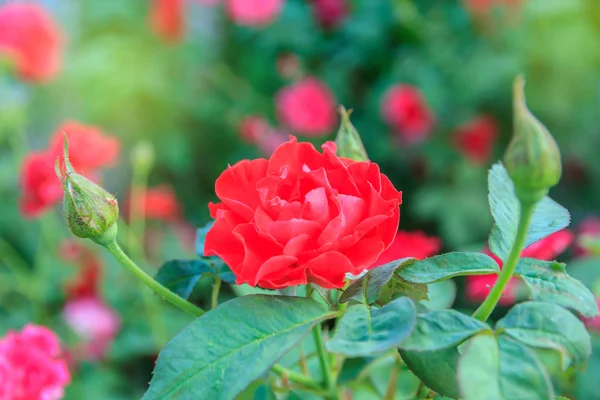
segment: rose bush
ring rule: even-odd
[[[219,255],[236,275],[236,282],[272,289],[314,283],[326,288],[342,288],[347,273],[357,274],[368,268],[393,241],[399,223],[401,195],[373,162],[355,162],[335,156],[335,143],[326,143],[321,154],[310,143],[299,143],[293,136],[290,141],[277,148],[270,159],[244,160],[228,168],[216,181],[215,188],[221,203],[210,205],[211,215],[217,220],[206,236],[205,256]]]

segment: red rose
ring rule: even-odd
[[[465,0],[467,10],[472,13],[478,15],[484,15],[490,13],[496,7],[506,6],[514,8],[518,7],[524,0]]]
[[[306,78],[282,89],[278,93],[276,97],[277,109],[279,118],[282,124],[288,127],[295,132],[309,136],[322,136],[332,131],[335,127],[337,121],[336,106],[335,100],[333,95],[324,83],[315,78]]]
[[[488,162],[491,157],[493,148],[493,144],[498,135],[498,130],[497,125],[494,119],[488,116],[482,116],[460,127],[454,136],[454,143],[458,150],[466,157],[475,164],[482,165]]]
[[[59,29],[46,10],[36,3],[18,2],[8,2],[0,6],[0,59],[4,55],[14,62],[18,74],[23,80],[33,82],[45,82],[55,77],[59,70],[62,46]]]
[[[142,200],[144,201],[145,217],[148,219],[167,221],[176,221],[181,219],[181,208],[174,191],[170,186],[166,185],[159,186],[147,189],[145,198]],[[136,204],[134,207],[141,208],[141,204]]]
[[[411,257],[422,259],[436,255],[441,249],[442,243],[439,238],[432,236],[428,236],[420,231],[398,231],[392,245],[382,253],[378,260],[373,264],[373,268],[402,258]]]
[[[168,43],[177,43],[182,39],[184,32],[185,19],[184,18],[184,7],[183,0],[154,0],[150,12],[150,24],[155,33],[164,41]]]
[[[418,89],[409,85],[400,84],[394,86],[388,90],[384,97],[382,105],[382,114],[385,121],[400,134],[403,140],[408,144],[416,143],[426,138],[433,126],[434,122],[434,118],[432,113]]]
[[[331,142],[324,143],[322,155],[310,143],[299,143],[292,136],[290,141],[278,147],[269,159],[244,160],[227,169],[216,181],[215,188],[221,203],[209,205],[211,214],[217,220],[206,236],[205,255],[221,257],[236,275],[236,282],[271,289],[313,283],[326,288],[342,288],[347,273],[357,274],[369,268],[394,239],[399,223],[401,196],[385,175],[381,174],[377,165],[370,162],[355,162],[337,157],[335,144]]]
[[[60,181],[55,172],[55,163],[57,159],[62,160],[64,136],[65,133],[69,140],[69,157],[74,167],[78,172],[83,173],[90,179],[96,178],[100,167],[107,166],[115,161],[119,152],[120,144],[117,138],[104,135],[100,128],[81,124],[76,122],[64,122],[56,131],[53,136],[48,150],[40,152],[33,152],[26,156],[22,166],[21,179],[22,196],[20,202],[21,213],[26,217],[36,217],[62,199],[62,189]]]
[[[226,0],[225,6],[228,14],[233,21],[241,25],[254,26],[265,26],[275,20],[281,11],[283,4],[283,0]]]
[[[574,235],[570,230],[564,229],[550,235],[543,239],[525,248],[521,254],[521,258],[533,258],[541,260],[550,261],[554,259],[564,252],[573,241]],[[493,274],[488,275],[470,276],[466,276],[467,290],[467,296],[470,300],[479,301],[485,299],[494,283],[495,283],[499,275]],[[515,300],[517,290],[520,283],[518,278],[512,277],[504,291],[503,296],[499,302],[503,304],[512,304]],[[503,262],[486,248],[483,252],[493,258],[502,269]]]
[[[312,0],[313,10],[315,17],[320,24],[325,27],[331,27],[340,23],[348,14],[348,7],[347,0]]]
[[[22,168],[21,177],[21,181],[22,195],[20,201],[20,205],[21,213],[26,217],[34,217],[39,215],[49,207],[61,200],[63,195],[63,191],[59,180],[56,175],[54,168],[56,158],[53,154],[46,152],[32,152],[25,157]]]

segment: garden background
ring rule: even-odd
[[[224,169],[242,159],[267,156],[292,134],[317,146],[334,139],[339,123],[338,104],[353,110],[351,116],[369,156],[403,193],[399,239],[392,259],[408,256],[424,257],[453,250],[485,250],[490,227],[486,180],[488,168],[501,156],[512,134],[512,81],[519,72],[526,76],[528,106],[553,134],[562,152],[563,179],[550,195],[572,212],[571,228],[553,235],[530,253],[529,257],[570,261],[568,271],[600,295],[600,262],[584,238],[600,234],[600,3],[596,0],[169,0],[143,1],[46,0],[28,2],[42,27],[32,35],[20,15],[5,10],[14,1],[0,1],[0,336],[29,322],[51,326],[68,350],[72,379],[65,398],[131,399],[144,394],[159,348],[190,321],[188,317],[141,286],[97,246],[73,240],[63,222],[53,165],[64,131],[78,155],[80,168],[118,198],[123,218],[120,235],[127,250],[152,274],[167,260],[194,256],[196,229],[210,222],[208,203],[215,200],[214,181]],[[554,377],[578,399],[600,399],[600,336],[595,337],[594,352],[586,373]],[[472,310],[487,293],[490,282],[478,277],[443,289],[455,293],[454,309]],[[193,295],[198,304],[210,304],[210,288],[200,279]],[[222,301],[249,288],[229,286],[221,294]],[[504,304],[519,300],[522,288],[516,287]],[[587,321],[591,331],[600,327],[599,321]],[[378,382],[366,382],[377,394]],[[14,53],[15,42],[25,55]]]

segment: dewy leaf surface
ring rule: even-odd
[[[408,297],[401,297],[378,309],[359,304],[350,307],[339,321],[333,338],[325,345],[329,351],[342,354],[351,357],[365,356],[375,354],[395,347],[408,337],[414,329],[416,321],[416,313],[414,305]]]
[[[462,400],[554,400],[554,395],[551,383],[545,368],[531,349],[505,336],[497,337],[490,335],[483,334],[474,337],[467,343],[458,363],[458,382]]]
[[[226,400],[233,399],[253,381],[261,376],[276,362],[293,347],[298,344],[317,322],[331,316],[325,307],[312,299],[297,297],[252,295],[228,301],[200,317],[186,327],[165,346],[158,358],[150,387],[142,399],[205,399]]]
[[[514,185],[502,163],[497,163],[490,169],[488,177],[489,194],[488,198],[491,212],[495,222],[489,240],[490,250],[500,258],[505,260],[515,239],[518,223],[520,204],[514,192]],[[565,208],[546,196],[535,207],[526,238],[525,247],[530,245],[568,226],[570,222],[570,214]]]
[[[467,275],[476,275],[498,273],[500,270],[497,263],[490,257],[482,253],[466,252],[452,252],[414,262],[398,271],[397,274],[404,279],[413,283],[430,283],[458,276]]]
[[[583,365],[592,353],[590,336],[582,322],[570,312],[556,304],[530,301],[518,304],[510,310],[504,318],[498,322],[497,327],[503,329],[506,334],[519,341],[531,347],[545,348],[560,351],[564,368],[568,367],[572,361],[577,366]]]
[[[584,284],[568,275],[565,270],[565,265],[560,263],[544,261],[528,258],[523,258],[519,260],[516,269],[515,274],[524,280],[528,288],[531,299],[535,300],[544,301],[557,304],[566,308],[575,310],[586,317],[593,317],[599,315],[598,308],[593,294]]]

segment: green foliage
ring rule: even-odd
[[[266,371],[305,336],[317,322],[330,316],[322,305],[310,299],[294,297],[252,295],[228,301],[193,322],[185,328],[166,345],[159,355],[150,386],[143,399],[163,398],[168,399],[180,397],[183,389],[186,397],[201,398],[232,399]],[[248,362],[252,362],[252,367],[248,368]]]
[[[207,274],[213,274],[216,272],[214,268],[204,260],[173,260],[166,263],[160,268],[154,279],[183,298],[187,299],[191,294],[196,284],[202,275]]]
[[[457,292],[457,287],[455,281],[451,280],[445,280],[443,281],[435,282],[427,285],[428,289],[428,300],[421,301],[429,310],[438,310],[450,308],[455,300]]]
[[[454,310],[441,310],[418,314],[416,327],[410,337],[399,346],[404,350],[417,351],[432,351],[439,350],[451,347],[455,347],[472,336],[486,330],[492,331],[488,325],[471,317]]]
[[[410,299],[406,297],[401,297],[380,308],[373,308],[362,304],[358,304],[350,307],[339,321],[334,336],[326,345],[327,349],[332,352],[343,354],[349,357],[355,357],[371,355],[396,347],[409,336],[415,327],[416,319],[416,311]]]
[[[398,275],[409,282],[418,283],[431,283],[458,276],[469,275],[476,275],[498,273],[499,268],[496,262],[490,257],[481,253],[473,253],[453,252],[429,258],[409,264],[398,271]]]
[[[528,346],[557,350],[561,356],[563,369],[572,364],[576,366],[581,366],[585,364],[592,352],[590,337],[583,323],[570,312],[556,304],[537,302],[527,302],[516,305],[497,325],[497,329]]]
[[[458,398],[459,394],[456,376],[457,374],[456,370],[459,357],[459,352],[457,348],[453,347],[441,350],[417,352],[400,350],[400,354],[403,360],[412,372],[428,387],[439,394],[453,398]]]
[[[467,343],[459,360],[457,377],[462,400],[511,400],[515,399],[528,400],[548,400],[555,399],[551,383],[544,367],[531,349],[505,336],[495,337],[491,335],[482,334],[476,336]]]
[[[518,263],[515,273],[524,280],[529,290],[530,299],[551,302],[575,310],[584,316],[589,317],[600,315],[595,301],[593,293],[584,285],[576,279],[570,277],[565,270],[565,265],[560,263],[543,261],[527,258],[523,258]]]
[[[404,267],[414,262],[415,258],[404,258],[406,259],[397,260],[380,266],[369,271],[364,275],[352,283],[342,294],[339,299],[339,303],[344,303],[350,300],[354,300],[368,304],[371,304],[377,301],[383,286],[387,284],[393,276],[396,269]]]
[[[514,241],[517,231],[520,206],[514,191],[514,186],[503,164],[497,163],[490,170],[488,179],[489,191],[489,205],[495,222],[490,235],[489,242],[490,250],[501,259],[505,260]],[[536,205],[526,237],[525,246],[529,246],[543,238],[568,226],[570,222],[570,214],[565,208],[546,196]]]

